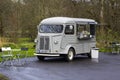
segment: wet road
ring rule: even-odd
[[[29,63],[28,63],[23,66],[15,67],[17,66],[0,68],[0,73],[2,73],[10,77],[11,79],[12,80],[120,80],[120,55],[111,55],[100,53],[100,57],[98,62],[92,60],[87,58],[87,57],[80,56],[75,58],[72,62],[65,62],[63,58],[48,58],[44,61],[37,61],[39,60],[35,57],[29,59]]]

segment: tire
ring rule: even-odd
[[[41,61],[42,61],[46,58],[43,56],[37,56],[37,58]]]
[[[66,56],[66,60],[69,62],[73,60],[75,52],[72,48],[70,48],[67,55]]]
[[[91,52],[89,53],[87,53],[88,58],[91,59],[92,57],[91,56]]]

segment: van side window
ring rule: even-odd
[[[88,25],[77,25],[77,35],[79,39],[90,39],[90,26]]]
[[[72,25],[66,25],[65,32],[65,34],[74,34],[74,26]]]

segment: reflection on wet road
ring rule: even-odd
[[[44,61],[37,61],[39,60],[35,57],[28,59],[30,60],[28,64],[26,64],[23,66],[17,66],[7,67],[7,66],[3,68],[2,66],[0,69],[0,73],[1,73],[5,74],[11,78],[11,80],[119,80],[120,78],[120,55],[112,55],[100,53],[100,57],[98,61],[89,59],[86,57],[81,56],[77,57],[71,62],[65,62],[63,58],[55,57],[57,58],[48,58]]]

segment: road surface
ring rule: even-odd
[[[75,58],[72,62],[65,62],[63,58],[57,57],[46,58],[46,60],[44,61],[38,61],[37,57],[29,58],[27,63],[25,65],[21,66],[14,66],[10,67],[6,66],[7,67],[1,67],[0,69],[0,73],[2,73],[6,75],[12,80],[120,80],[120,55],[115,55],[100,53],[100,56],[98,61],[96,61],[92,59],[88,59],[87,57],[83,56],[79,56]]]

